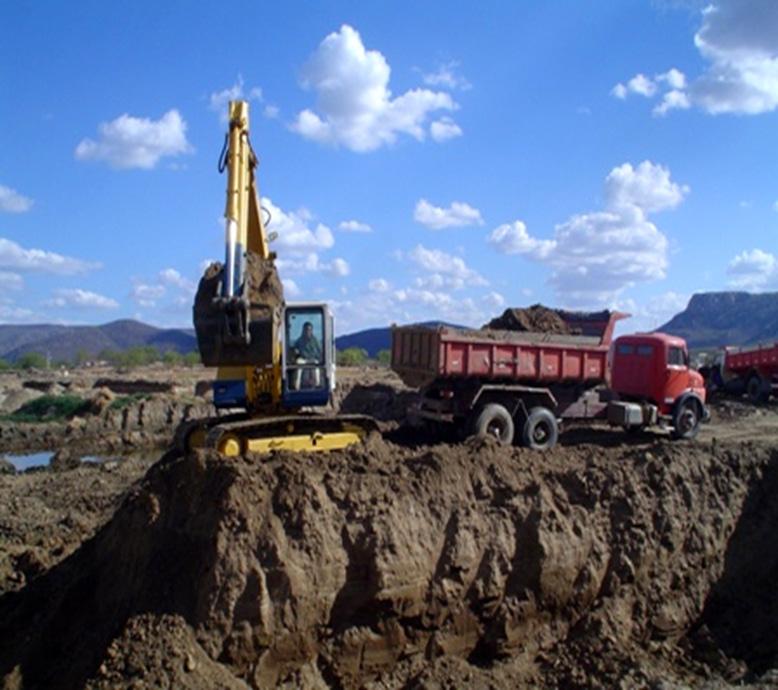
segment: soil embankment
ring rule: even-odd
[[[696,684],[705,679],[752,681],[776,664],[778,635],[769,624],[775,605],[778,511],[768,506],[778,487],[778,451],[773,444],[739,442],[675,444],[651,435],[629,445],[562,445],[547,455],[483,442],[412,448],[373,436],[366,445],[324,455],[282,454],[225,459],[211,454],[167,455],[131,491],[108,524],[66,560],[0,600],[0,638],[11,641],[0,653],[0,676],[28,687],[79,687],[91,677],[91,687],[111,687],[141,681],[149,686],[204,687],[355,687],[458,686],[657,687],[660,680]]]

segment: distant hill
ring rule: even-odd
[[[193,331],[185,329],[161,329],[138,321],[125,319],[98,326],[24,325],[0,325],[0,358],[13,362],[26,353],[35,352],[48,356],[53,360],[72,361],[81,350],[94,357],[104,350],[124,351],[132,347],[152,345],[162,352],[173,350],[184,354],[198,349]]]
[[[350,334],[339,336],[335,340],[337,350],[344,350],[350,348],[360,348],[366,350],[369,357],[374,358],[380,350],[387,350],[391,348],[391,327],[378,328],[368,329]],[[417,324],[417,325],[434,328],[438,326],[461,327],[452,324],[436,321],[429,321]]]
[[[685,338],[690,347],[696,349],[715,348],[727,345],[744,345],[778,339],[778,292],[755,294],[743,292],[713,292],[693,295],[686,309],[657,330]]]

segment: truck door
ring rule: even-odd
[[[684,392],[689,388],[689,360],[687,351],[683,347],[670,345],[667,349],[667,359],[665,379],[665,388],[662,402],[666,405],[671,404]]]

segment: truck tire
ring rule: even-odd
[[[695,438],[698,435],[701,418],[701,412],[699,403],[694,399],[687,399],[677,407],[673,416],[673,426],[672,437],[677,440],[683,439],[688,440]]]
[[[515,433],[515,428],[513,420],[507,409],[502,405],[495,403],[490,403],[481,408],[476,417],[473,426],[473,432],[475,436],[482,437],[490,436],[496,438],[503,445],[512,445]]]
[[[746,390],[749,398],[752,403],[757,404],[767,402],[769,397],[769,393],[762,378],[755,372],[748,380]]]
[[[547,450],[553,447],[556,443],[558,439],[558,427],[556,419],[554,415],[548,408],[542,407],[536,407],[531,409],[524,422],[522,432],[522,445],[537,450]]]

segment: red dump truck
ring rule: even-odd
[[[742,347],[725,347],[717,356],[713,365],[708,367],[708,381],[713,389],[721,389],[734,393],[746,393],[752,402],[757,403],[766,402],[771,395],[778,395],[778,341]]]
[[[578,313],[556,310],[573,335],[487,330],[468,330],[448,327],[396,326],[392,329],[392,368],[408,386],[420,389],[423,396],[411,415],[432,425],[454,425],[468,435],[495,435],[503,444],[519,443],[530,448],[547,449],[555,445],[562,420],[601,420],[633,431],[657,424],[670,428],[675,438],[694,438],[702,421],[708,417],[703,378],[691,368],[685,340],[659,333],[624,336],[611,343],[616,322],[628,315],[617,312]]]

